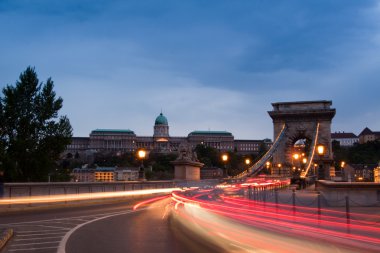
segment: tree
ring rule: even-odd
[[[195,151],[200,162],[204,163],[206,167],[210,167],[214,166],[219,167],[223,167],[223,163],[221,161],[221,156],[220,152],[216,149],[215,148],[206,146],[202,144],[198,144],[195,148]]]
[[[59,156],[70,142],[72,135],[72,129],[69,120],[66,116],[59,116],[58,112],[62,107],[63,99],[60,97],[56,98],[56,94],[53,89],[54,84],[51,78],[47,79],[46,83],[39,82],[34,68],[28,67],[24,72],[20,74],[19,79],[14,86],[7,85],[2,91],[3,95],[0,99],[0,118],[2,123],[0,126],[0,159],[2,159],[5,170],[5,176],[8,181],[45,181],[48,177],[49,171],[54,169]]]
[[[259,148],[258,153],[257,159],[259,159],[268,151],[268,147],[266,143],[266,139],[264,139],[260,144]]]
[[[341,161],[345,161],[346,163],[361,164],[377,164],[380,160],[380,141],[374,140],[376,141],[372,141],[365,143],[361,144],[357,143],[350,147],[341,146],[337,143],[333,141],[332,146],[334,154],[334,160],[339,168]]]

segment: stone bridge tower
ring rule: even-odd
[[[319,123],[318,141],[316,145],[324,145],[324,155],[320,156],[316,154],[314,157],[314,163],[319,164],[318,175],[318,179],[328,179],[334,172],[332,164],[333,156],[331,142],[331,122],[336,112],[335,108],[331,108],[332,101],[322,100],[318,101],[286,102],[272,103],[273,110],[268,112],[273,121],[274,129],[274,139],[279,135],[284,123],[287,127],[284,137],[273,156],[272,174],[284,176],[289,176],[293,161],[293,152],[295,143],[299,140],[306,140],[307,143],[311,143],[316,134],[317,123]]]

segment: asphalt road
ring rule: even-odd
[[[164,200],[152,204],[147,207],[143,206],[142,209],[133,212],[112,216],[89,223],[74,231],[68,240],[66,246],[66,253],[85,252],[99,253],[104,252],[157,252],[182,253],[199,252],[190,247],[176,236],[170,226],[169,215],[169,210],[167,207],[168,201]]]
[[[136,201],[121,203],[47,210],[4,214],[0,214],[0,228],[13,228],[15,232],[13,237],[1,252],[40,252],[65,252],[69,253],[92,252],[148,252],[167,253],[210,252],[201,248],[201,243],[195,243],[186,236],[181,234],[180,229],[172,227],[166,207],[168,200],[144,206],[134,212],[132,208]]]

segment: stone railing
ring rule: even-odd
[[[348,196],[352,206],[380,206],[380,183],[366,182],[336,182],[321,180],[317,180],[315,190],[322,192],[325,199],[333,206],[343,206],[346,198]]]
[[[110,182],[78,182],[56,183],[5,183],[5,195],[0,200],[0,212],[14,211],[34,208],[44,208],[49,206],[56,207],[108,202],[121,201],[132,199],[139,199],[155,195],[169,194],[174,190],[181,188],[192,187],[204,187],[213,186],[220,182],[217,180],[206,180],[192,181],[176,180],[172,181],[140,181]]]
[[[60,183],[62,182],[48,183],[4,183],[4,198],[8,198],[11,199],[16,197],[39,196],[54,195],[69,194],[92,193],[106,192],[129,191],[151,189],[171,188],[180,187],[201,187],[209,185],[214,185],[218,183],[218,180],[202,180],[198,181],[170,180],[165,181],[133,181],[111,182],[68,182]]]

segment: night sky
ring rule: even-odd
[[[0,87],[14,85],[20,73],[30,66],[34,66],[40,80],[45,82],[48,77],[52,77],[57,94],[65,100],[61,113],[68,116],[74,129],[74,136],[88,136],[91,131],[97,128],[131,129],[138,135],[152,136],[154,121],[161,111],[168,118],[171,136],[185,136],[193,130],[227,130],[239,139],[256,139],[273,138],[273,125],[267,111],[272,109],[271,103],[278,102],[316,100],[332,100],[337,112],[332,125],[333,131],[344,131],[358,134],[367,126],[374,131],[380,131],[380,1],[354,0],[225,0],[174,1],[50,0],[0,0]]]

